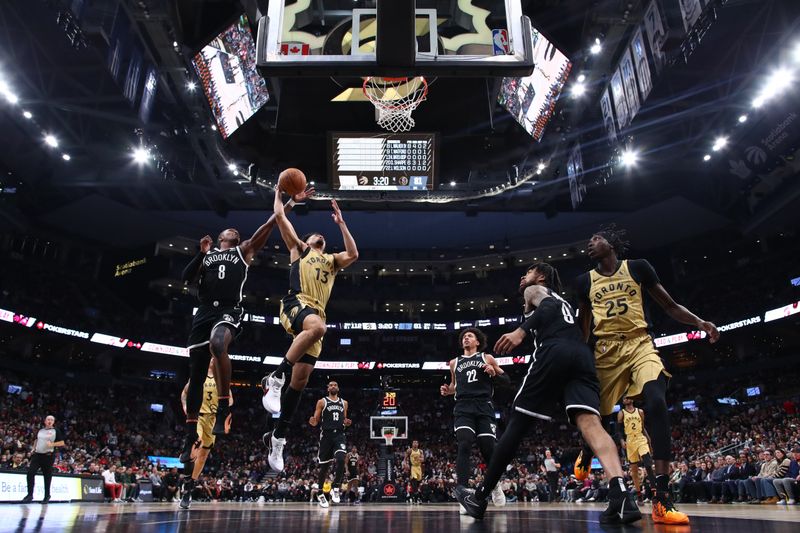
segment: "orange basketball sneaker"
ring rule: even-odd
[[[591,464],[593,457],[588,448],[582,449],[577,458],[574,465],[574,474],[577,480],[581,481],[586,480],[589,476]]]
[[[653,522],[658,524],[679,525],[687,525],[690,523],[689,518],[686,514],[676,510],[668,494],[658,494],[653,498],[652,509],[652,516]]]

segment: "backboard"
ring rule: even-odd
[[[405,416],[370,416],[370,438],[375,440],[384,439],[384,435],[383,428],[388,427],[393,427],[397,428],[394,438],[394,440],[408,440],[408,418]]]
[[[300,76],[305,77],[349,76],[522,76],[530,74],[533,68],[533,55],[530,20],[522,14],[520,0],[415,0],[415,16],[416,52],[412,66],[389,66],[377,60],[376,49],[384,41],[388,50],[395,43],[385,30],[382,41],[379,25],[377,2],[399,2],[404,0],[270,0],[268,15],[258,21],[257,64],[262,75],[266,77]],[[411,12],[409,8],[409,35],[411,26]]]

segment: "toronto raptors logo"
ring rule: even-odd
[[[386,484],[384,487],[383,491],[385,496],[394,496],[396,491],[395,485],[391,484]]]

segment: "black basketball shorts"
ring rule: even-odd
[[[513,410],[540,419],[551,420],[556,412],[559,404],[565,409],[571,423],[575,423],[574,416],[581,412],[590,412],[599,415],[599,384],[595,368],[593,352],[585,344],[578,342],[567,341],[550,343],[540,347],[534,352],[528,372],[514,400]]]
[[[468,429],[472,431],[476,437],[491,437],[496,438],[496,425],[495,412],[491,402],[484,399],[477,400],[465,399],[456,400],[453,414],[454,420],[454,431],[456,432],[460,429]]]
[[[211,334],[218,325],[222,325],[229,328],[233,336],[236,337],[241,333],[241,325],[244,311],[241,307],[230,307],[207,305],[204,304],[199,307],[197,312],[193,318],[192,325],[187,345],[189,349],[199,347],[210,343]]]
[[[321,435],[318,454],[318,463],[321,464],[333,461],[335,454],[346,455],[346,446],[344,433],[339,431],[323,431]]]

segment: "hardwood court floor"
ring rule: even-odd
[[[459,514],[456,504],[415,505],[397,504],[365,504],[353,506],[340,505],[324,509],[312,504],[288,503],[240,503],[228,502],[196,503],[187,511],[180,510],[176,503],[94,504],[85,503],[17,504],[0,504],[0,531],[33,531],[42,533],[67,531],[90,532],[156,532],[257,531],[265,533],[351,531],[361,533],[440,533],[525,532],[589,532],[614,531],[669,532],[673,533],[694,531],[727,533],[800,532],[800,506],[704,505],[681,505],[680,509],[688,513],[692,521],[691,526],[666,526],[652,524],[649,504],[641,508],[647,514],[641,521],[626,527],[599,525],[598,516],[605,504],[559,504],[513,503],[501,508],[490,507],[485,519],[481,522]]]

